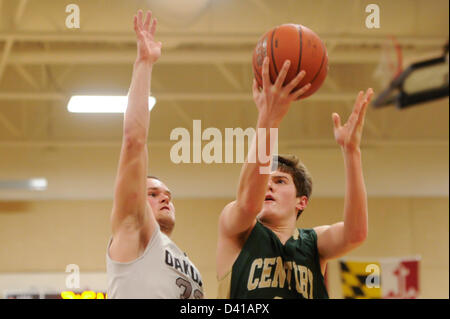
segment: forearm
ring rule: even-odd
[[[113,215],[113,225],[120,225],[128,217],[132,217],[132,222],[142,221],[145,212],[146,194],[147,158],[147,151],[146,142],[148,133],[149,119],[148,101],[151,72],[151,65],[144,62],[135,62],[133,72],[128,98],[128,103],[124,118],[123,137],[123,143],[120,156],[115,188]]]
[[[149,95],[151,83],[152,64],[147,61],[137,60],[134,65],[132,79],[128,95],[128,103],[124,118],[124,136],[128,138],[136,138],[140,140],[144,143],[147,139],[149,125],[150,115],[148,104]]]
[[[278,124],[259,117],[256,128],[256,132],[249,150],[247,158],[241,169],[236,204],[255,216],[262,208],[270,174],[270,165],[275,142],[277,139]]]
[[[360,148],[350,151],[343,150],[346,176],[346,184],[344,208],[344,236],[347,241],[353,243],[365,240],[368,230],[368,219],[367,196],[363,175]]]

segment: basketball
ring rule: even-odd
[[[265,56],[269,56],[269,73],[272,84],[274,83],[285,61],[290,60],[291,64],[284,82],[284,86],[291,81],[301,70],[305,70],[306,75],[294,90],[298,89],[311,82],[311,86],[307,92],[300,97],[300,99],[310,96],[320,88],[326,77],[328,69],[328,58],[326,48],[319,36],[310,29],[302,25],[294,24],[283,24],[272,29],[263,35],[259,40],[254,50],[252,62],[254,75],[260,87],[262,87],[262,66]]]

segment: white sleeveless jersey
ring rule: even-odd
[[[107,255],[107,272],[108,284],[107,295],[108,299],[196,299],[203,298],[203,283],[199,272],[189,259],[186,254],[179,249],[172,240],[160,231],[160,227],[156,227],[152,237],[149,242],[143,254],[133,261],[124,263],[112,260],[109,254],[109,248],[113,239],[111,238],[108,244]]]

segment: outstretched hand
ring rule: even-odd
[[[287,84],[283,86],[290,65],[290,61],[285,61],[274,84],[272,86],[269,75],[269,58],[265,57],[262,68],[262,81],[263,87],[261,91],[255,79],[253,81],[253,98],[259,113],[259,117],[261,117],[277,126],[288,111],[291,103],[297,99],[309,89],[311,85],[309,83],[297,90],[293,91],[298,84],[305,76],[305,71],[299,72],[296,77]]]
[[[370,87],[366,92],[360,91],[357,97],[353,110],[346,123],[341,127],[340,116],[336,113],[332,113],[332,118],[334,126],[334,134],[336,142],[346,151],[353,151],[359,149],[362,135],[362,131],[364,124],[364,120],[366,111],[372,97],[374,93]]]
[[[157,42],[154,40],[155,30],[156,32],[157,19],[155,18],[151,21],[152,14],[149,10],[146,15],[145,21],[143,23],[143,11],[139,9],[138,14],[134,16],[134,29],[137,36],[138,57],[137,58],[138,61],[147,61],[151,63],[155,63],[161,55],[161,42]]]

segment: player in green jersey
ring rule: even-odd
[[[372,88],[358,94],[353,111],[346,123],[341,125],[339,114],[332,113],[335,140],[340,145],[344,158],[346,178],[346,185],[343,221],[332,225],[319,226],[312,229],[296,229],[297,216],[307,207],[312,188],[312,181],[304,165],[294,157],[275,156],[272,162],[263,162],[264,156],[256,155],[259,150],[269,150],[270,156],[277,136],[277,130],[270,132],[270,128],[277,129],[293,101],[306,92],[310,84],[292,92],[304,76],[303,70],[289,84],[283,85],[290,63],[285,63],[273,85],[269,78],[269,59],[266,58],[263,65],[263,89],[259,89],[255,80],[253,86],[253,97],[258,110],[257,132],[250,148],[248,157],[241,170],[236,199],[225,207],[220,215],[217,256],[217,276],[219,280],[219,298],[328,298],[323,276],[328,261],[346,254],[363,243],[367,236],[368,224],[367,199],[362,170],[360,144],[366,109],[373,94]],[[258,129],[266,129],[265,134],[259,135]]]

